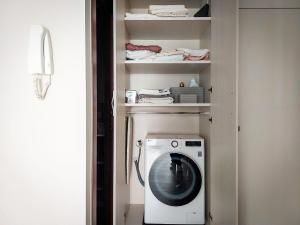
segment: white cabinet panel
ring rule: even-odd
[[[299,120],[300,110],[300,65],[299,61],[300,55],[300,10],[277,10],[241,10],[240,15],[240,67],[239,90],[239,113],[241,129],[239,140],[239,225],[264,225],[268,224],[277,225],[285,224],[300,225],[300,216],[299,212],[300,206],[300,153],[299,149],[300,143],[300,124]]]
[[[236,141],[237,133],[237,123],[236,119],[237,113],[236,90],[236,78],[237,73],[236,69],[237,35],[237,0],[229,0],[227,1],[212,1],[212,37],[211,41],[212,49],[212,54],[211,81],[213,89],[211,97],[212,105],[211,110],[212,116],[211,135],[210,140],[211,140],[210,163],[209,169],[210,175],[210,197],[210,210],[213,218],[211,224],[222,225],[234,225],[236,218],[236,155],[237,145]]]

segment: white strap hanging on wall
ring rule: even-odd
[[[54,70],[53,59],[52,45],[51,41],[50,32],[45,28],[39,25],[32,25],[30,32],[29,48],[28,61],[28,70],[29,74],[33,75],[35,90],[37,98],[43,100],[45,99],[47,92],[51,84],[51,78],[53,74]]]

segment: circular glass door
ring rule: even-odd
[[[193,160],[186,156],[182,154],[176,153],[166,153],[158,158],[153,164],[150,170],[149,177],[149,184],[152,192],[157,199],[163,203],[172,206],[181,206],[187,204],[193,200],[198,194],[201,188],[202,182],[202,178],[201,173],[198,167]]]

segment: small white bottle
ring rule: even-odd
[[[199,85],[194,78],[192,79],[191,79],[189,83],[189,87],[199,87]]]

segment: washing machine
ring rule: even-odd
[[[145,142],[145,187],[144,224],[205,224],[205,165],[204,139],[196,135],[147,135]]]

